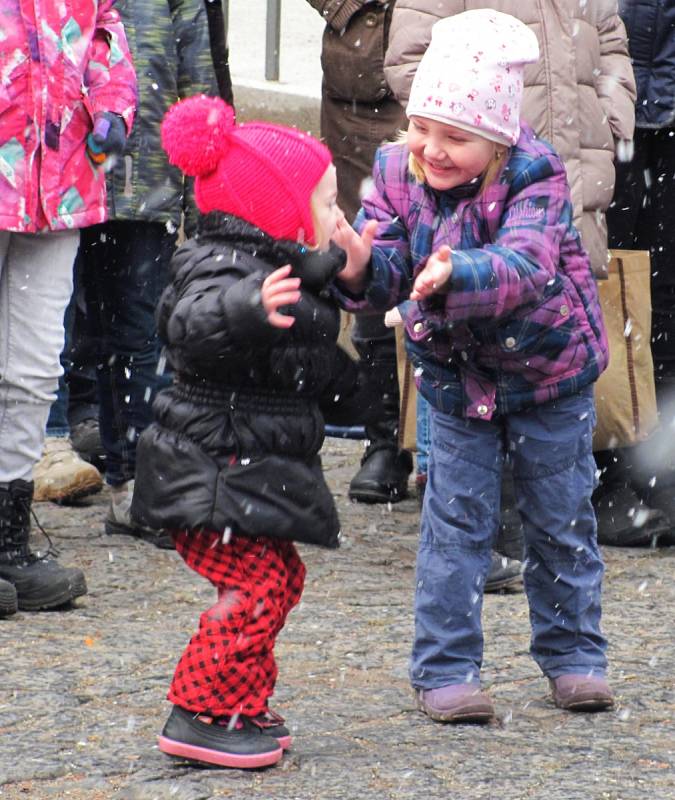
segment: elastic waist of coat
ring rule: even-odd
[[[317,402],[316,398],[311,396],[261,390],[252,392],[222,384],[204,381],[191,381],[182,376],[174,376],[174,389],[178,397],[211,405],[225,406],[234,410],[239,407],[243,410],[260,411],[266,411],[279,414],[306,414]]]

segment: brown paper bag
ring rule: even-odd
[[[647,438],[657,425],[657,412],[651,344],[650,260],[648,251],[612,250],[607,279],[598,281],[600,300],[608,336],[610,356],[609,366],[596,383],[595,394],[597,421],[593,444],[595,451],[633,445]]]

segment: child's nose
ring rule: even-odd
[[[433,160],[439,161],[447,159],[447,155],[442,147],[432,139],[425,144],[425,156]]]

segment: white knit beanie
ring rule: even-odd
[[[433,26],[431,42],[417,69],[406,111],[408,117],[415,116],[428,118],[472,132],[504,145],[515,145],[520,133],[520,110],[522,98],[524,65],[539,60],[539,49],[536,35],[523,23],[511,15],[488,9],[466,11],[440,20]]]

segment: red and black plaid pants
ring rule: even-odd
[[[169,701],[188,710],[222,716],[238,713],[253,716],[268,710],[268,700],[274,689],[277,673],[273,650],[275,640],[291,609],[299,602],[304,584],[305,568],[293,543],[269,538],[252,539],[234,535],[224,544],[222,535],[214,531],[172,531],[176,549],[190,567],[211,582],[218,591],[218,602],[201,615],[197,633],[192,637],[176,668],[168,696]]]

